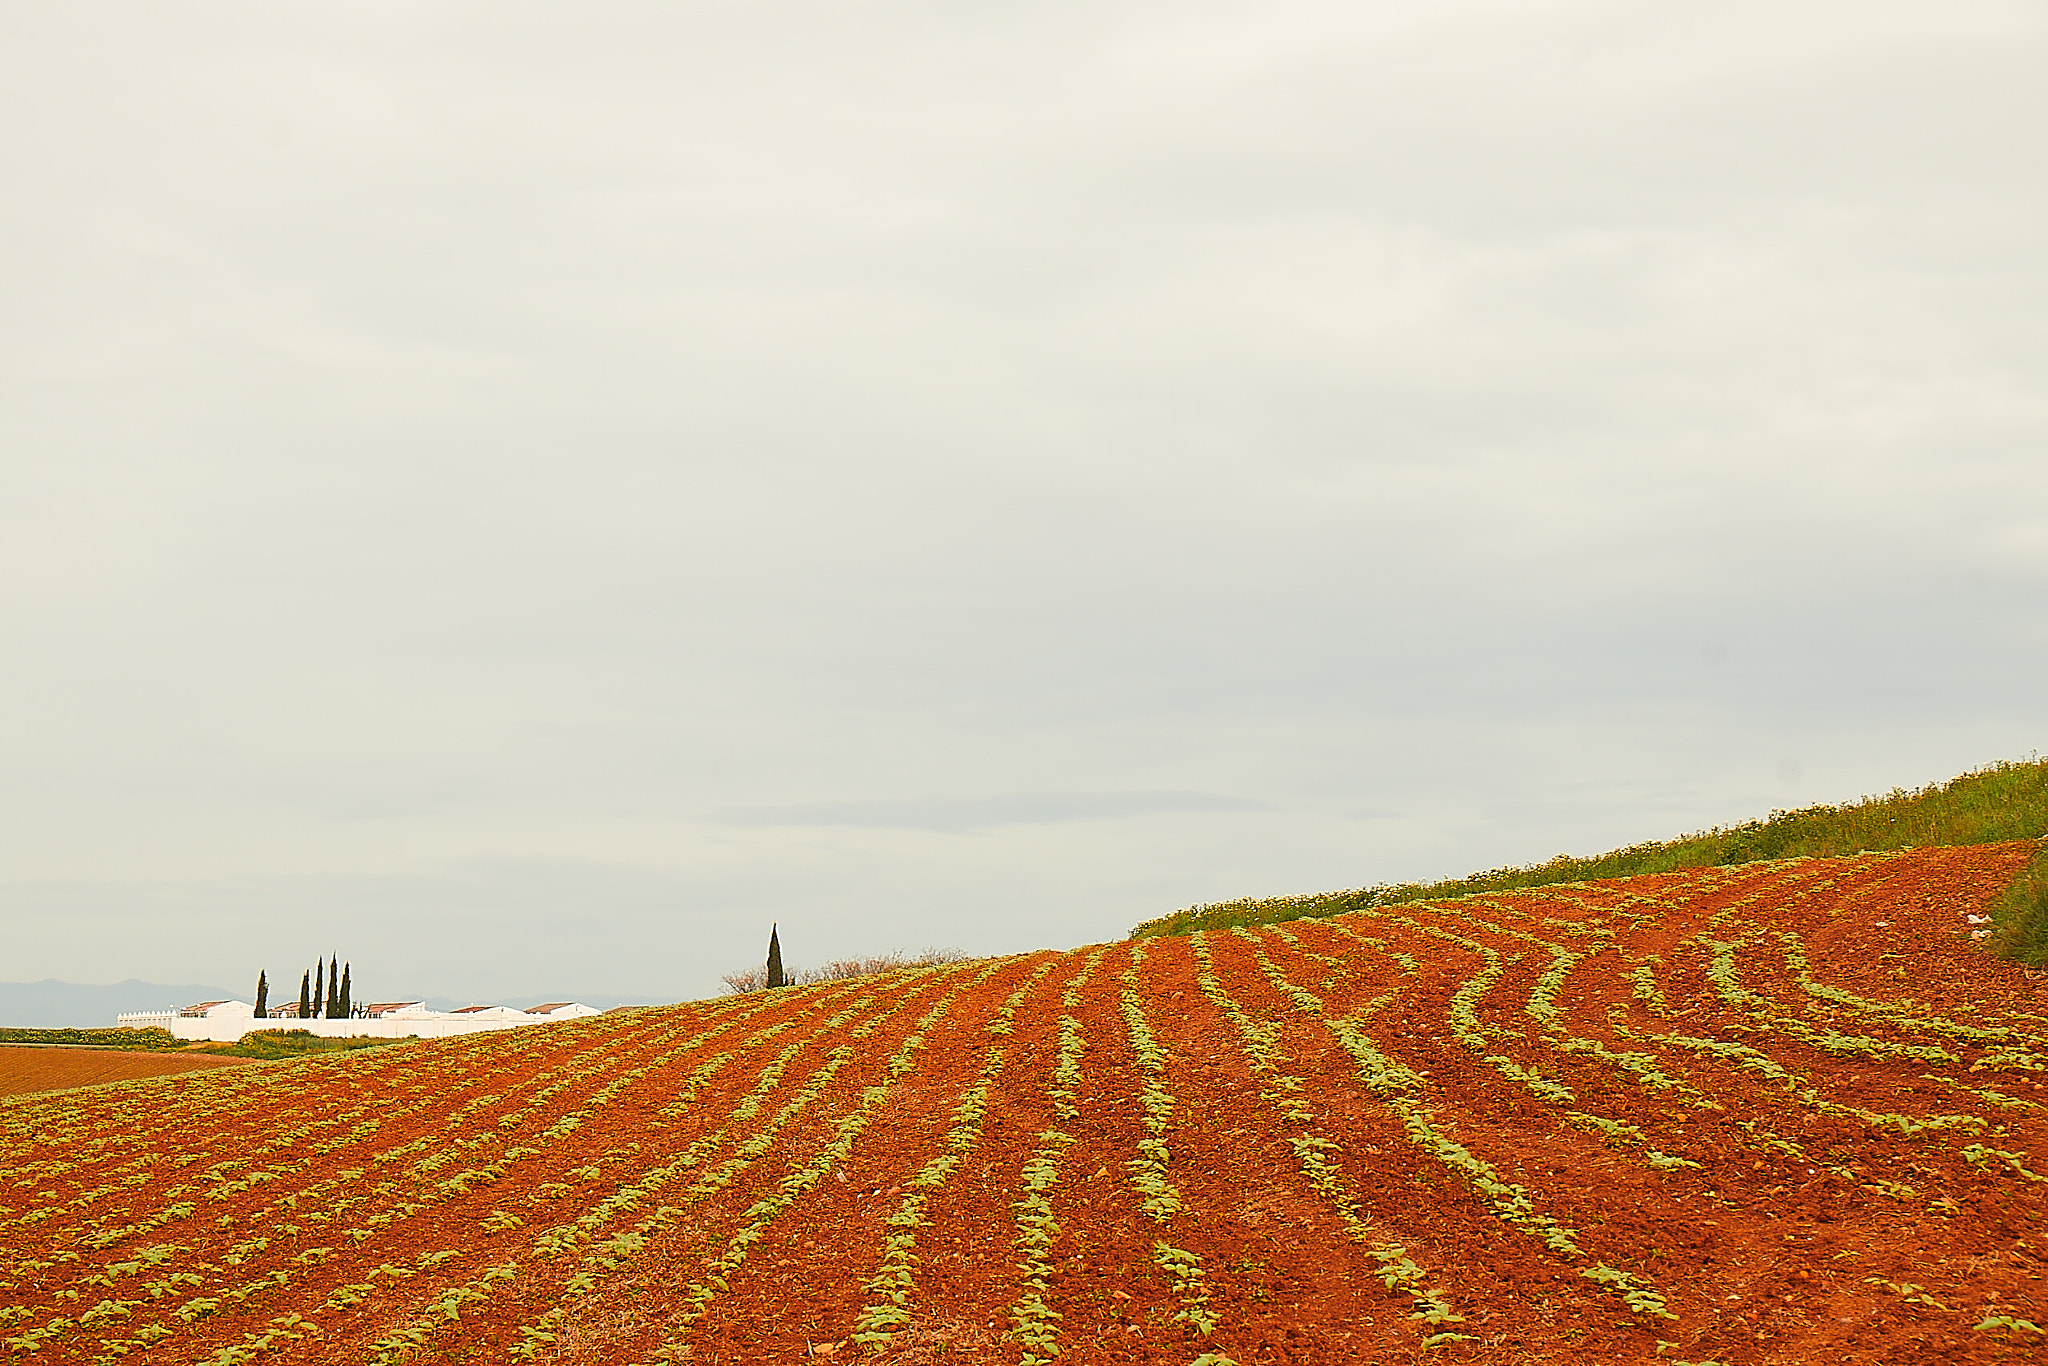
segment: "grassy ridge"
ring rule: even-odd
[[[1130,937],[1141,938],[1327,916],[1401,903],[1710,866],[1720,866],[1794,857],[1821,857],[1929,846],[1952,846],[2041,837],[2048,832],[2048,760],[1997,763],[1914,791],[1901,790],[1855,802],[1772,812],[1768,818],[1663,841],[1647,842],[1589,857],[1560,856],[1538,865],[1495,869],[1437,883],[1384,884],[1324,893],[1236,900],[1189,907],[1136,926]],[[1992,943],[2003,956],[2033,963],[2048,962],[2048,852],[2042,853],[1991,909],[1996,929]]]

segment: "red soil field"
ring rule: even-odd
[[[241,1064],[242,1059],[179,1053],[128,1051],[79,1047],[0,1045],[0,1097],[103,1083],[169,1075]]]
[[[0,1102],[0,1350],[40,1362],[237,1363],[939,1361],[1152,1363],[1553,1362],[2033,1362],[2048,1339],[2048,976],[1990,961],[1970,943],[1969,922],[2035,852],[2021,843],[1720,868],[1399,907],[1248,931],[1050,952],[483,1035]]]

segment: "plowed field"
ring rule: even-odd
[[[243,1059],[174,1052],[136,1052],[108,1049],[55,1046],[22,1046],[0,1045],[0,1096],[14,1095],[206,1070],[243,1064]]]
[[[2048,1085],[2048,979],[1988,962],[1970,946],[1967,921],[2034,852],[2020,844],[1750,865],[1410,906],[1251,931],[1052,952],[345,1055],[0,1102],[0,1344],[38,1362],[754,1362],[817,1359],[1127,1362],[2025,1362],[2048,1351]]]

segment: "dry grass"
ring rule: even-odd
[[[877,975],[907,968],[924,967],[968,961],[973,956],[960,949],[928,948],[914,955],[901,950],[865,957],[836,959],[817,966],[786,973],[787,985],[811,985]],[[721,977],[729,994],[740,994],[764,989],[766,978],[764,966],[728,973]]]

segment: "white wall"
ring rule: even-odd
[[[542,1016],[515,1020],[484,1020],[436,1015],[425,1017],[389,1017],[378,1019],[276,1019],[256,1020],[250,1017],[214,1019],[175,1019],[167,1026],[176,1038],[233,1042],[258,1029],[303,1030],[320,1037],[435,1038],[548,1023]]]
[[[289,1030],[302,1029],[320,1037],[436,1038],[550,1023],[545,1017],[529,1016],[513,1019],[484,1019],[436,1014],[416,1017],[397,1016],[374,1019],[281,1019],[256,1023],[227,1020],[185,1020],[175,1022],[171,1031],[179,1037],[239,1039],[243,1034],[257,1028]],[[191,1027],[218,1029],[217,1033],[186,1033]]]
[[[372,1019],[257,1019],[248,1013],[204,1018],[165,1017],[152,1013],[137,1025],[135,1016],[121,1016],[121,1027],[164,1027],[176,1038],[195,1041],[236,1042],[249,1032],[263,1029],[304,1030],[319,1037],[436,1038],[550,1023],[549,1017],[520,1015],[515,1018],[481,1018],[433,1013]]]

